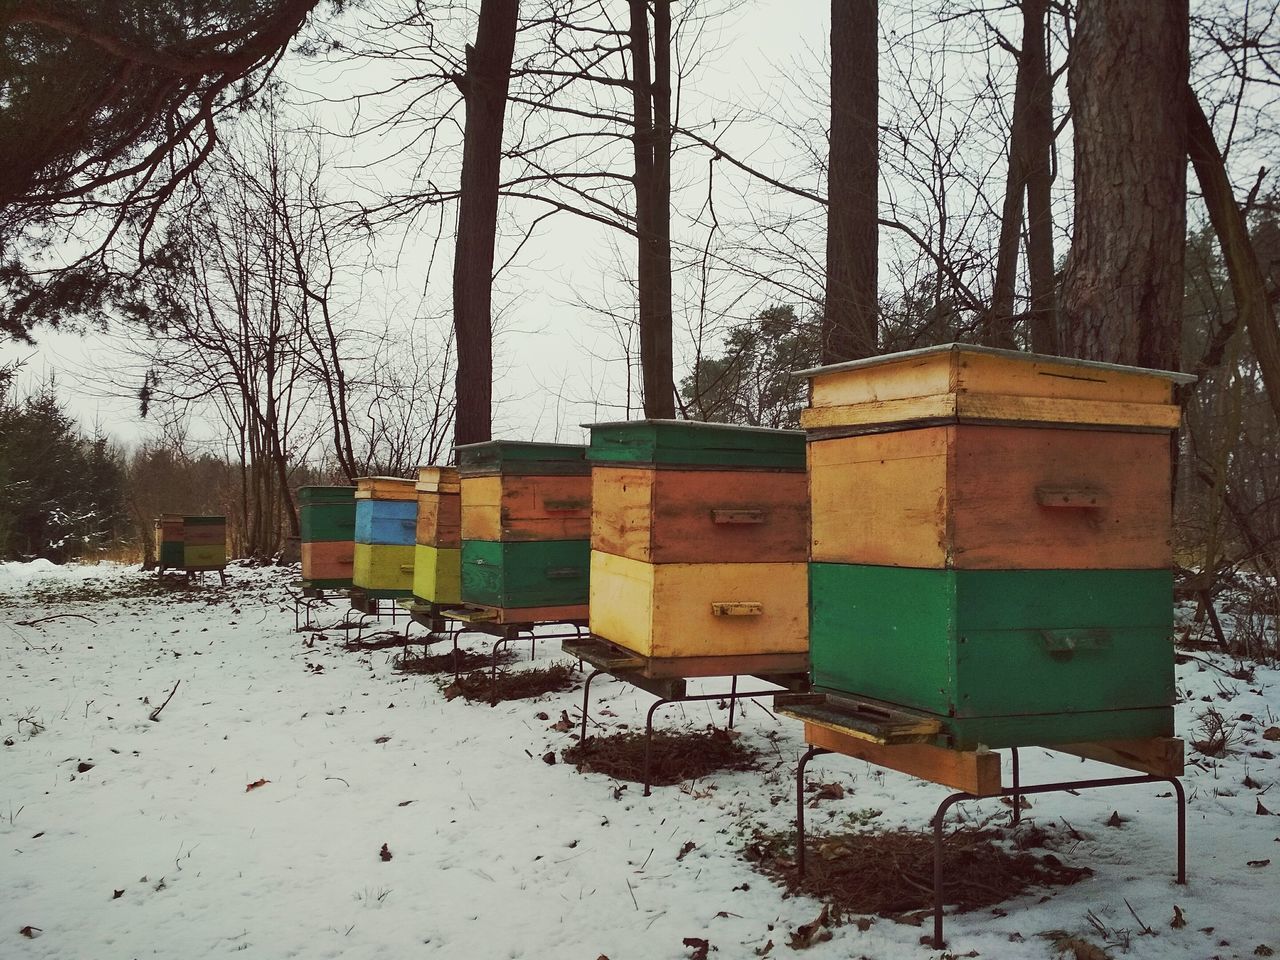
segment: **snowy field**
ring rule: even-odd
[[[832,939],[797,953],[788,934],[819,915],[818,901],[787,897],[741,858],[753,829],[790,826],[795,762],[803,748],[799,725],[747,701],[738,728],[769,760],[762,769],[642,792],[543,758],[573,742],[552,724],[563,710],[578,716],[580,691],[495,707],[447,700],[430,677],[396,675],[388,651],[357,655],[339,650],[340,632],[315,639],[294,632],[285,571],[232,570],[232,585],[177,599],[145,594],[139,573],[112,566],[63,569],[40,563],[0,567],[0,958],[287,957],[629,960],[690,958],[685,938],[706,939],[714,959],[794,955],[809,958],[1054,957],[1054,930],[1079,935],[1119,958],[1280,957],[1280,815],[1280,743],[1263,738],[1280,720],[1280,671],[1258,668],[1250,681],[1230,678],[1231,662],[1201,651],[1179,668],[1178,730],[1189,740],[1202,735],[1196,717],[1212,706],[1232,722],[1230,754],[1219,761],[1188,753],[1189,886],[1174,885],[1174,805],[1165,788],[1148,786],[1035,798],[1027,817],[1083,836],[1063,857],[1096,873],[1078,885],[1030,894],[991,910],[948,918],[946,954],[919,944],[927,929],[882,920],[836,927]],[[831,756],[814,763],[811,777],[842,783],[847,794],[809,811],[816,830],[872,807],[882,826],[923,828],[946,789]],[[608,727],[642,724],[649,695],[600,679],[592,715]],[[1112,775],[1117,770],[1035,750],[1023,752],[1026,780]],[[725,723],[715,702],[662,713],[667,725]],[[960,807],[976,821],[1008,819],[1002,804],[988,800]],[[540,662],[559,654],[550,642],[538,646]],[[156,721],[147,719],[179,684]],[[1187,923],[1171,927],[1177,904]]]

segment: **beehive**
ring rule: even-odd
[[[577,618],[587,602],[590,545],[591,481],[584,446],[503,441],[493,441],[457,447],[461,495],[461,590],[463,603],[518,613],[522,610],[535,619]]]
[[[461,598],[461,510],[460,481],[456,468],[445,466],[424,466],[419,468],[418,479],[415,486],[417,497],[416,538],[413,589],[414,596],[426,602],[440,604],[457,604]]]
[[[1180,421],[1172,390],[1184,375],[960,345],[948,345],[802,372],[810,379],[810,406],[801,417],[807,433],[811,516],[811,664],[814,689],[918,710],[942,718],[947,744],[963,748],[1158,736],[1172,733],[1173,678],[1170,477],[1170,433]]]
[[[226,531],[226,521],[224,516],[184,516],[183,520],[183,568],[188,571],[219,570],[227,565]]]
[[[165,514],[155,519],[155,547],[158,566],[161,571],[172,568],[179,569],[184,566],[184,531],[183,516],[174,514]]]
[[[417,521],[417,494],[414,480],[386,477],[358,478],[355,495],[353,586],[372,599],[387,599],[412,596],[414,568],[415,532]]]
[[[677,421],[652,420],[592,425],[589,455],[592,468],[590,623],[592,633],[651,659],[803,654],[807,648],[807,501],[804,469],[805,435],[800,432]]]
[[[356,503],[354,499],[355,486],[305,486],[297,490],[300,519],[302,578],[309,586],[327,589],[339,589],[352,587]]]

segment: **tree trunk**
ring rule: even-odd
[[[1186,93],[1189,152],[1223,256],[1232,288],[1237,313],[1249,336],[1274,415],[1280,423],[1280,335],[1262,271],[1244,218],[1235,200],[1223,159],[1214,139],[1212,129],[1193,91],[1188,87]]]
[[[1074,234],[1062,289],[1063,331],[1071,353],[1084,358],[1166,369],[1179,369],[1186,215],[1185,192],[1187,145],[1186,109],[1180,92],[1188,86],[1188,1],[1121,3],[1104,0],[1080,0],[1068,85],[1073,112],[1076,197]]]
[[[878,186],[878,0],[831,0],[831,112],[828,178],[828,217],[825,305],[822,324],[822,360],[825,364],[871,356],[876,353]]]
[[[629,0],[630,17],[629,40],[632,60],[634,184],[637,240],[637,277],[638,313],[644,412],[647,418],[674,418],[670,230],[670,21],[669,0],[656,0],[654,19],[654,52],[651,70],[647,0]]]
[[[1032,351],[1056,355],[1061,349],[1057,322],[1051,190],[1053,180],[1052,157],[1054,135],[1052,105],[1053,80],[1049,68],[1046,49],[1046,36],[1048,0],[1023,0],[1024,33],[1020,73],[1025,74],[1027,86],[1024,165],[1028,229],[1027,256],[1030,290],[1029,327]]]
[[[456,79],[465,99],[466,114],[453,283],[454,321],[457,347],[455,444],[481,442],[491,439],[492,417],[492,280],[503,130],[517,22],[518,0],[481,0],[475,46],[467,47],[465,75]]]

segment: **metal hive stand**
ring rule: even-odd
[[[581,639],[562,642],[562,651],[594,667],[585,680],[579,742],[586,746],[591,683],[602,672],[658,697],[646,714],[644,776],[644,797],[651,794],[651,760],[654,715],[660,707],[673,703],[708,701],[728,699],[729,703],[728,728],[733,728],[736,699],[774,696],[787,690],[806,689],[808,685],[808,654],[772,654],[732,656],[656,658],[641,656],[592,633]],[[730,691],[724,693],[688,694],[686,686],[687,678],[731,677]],[[775,686],[765,690],[738,691],[739,676],[752,676]]]
[[[312,613],[316,607],[331,604],[331,598],[347,598],[349,590],[341,588],[326,588],[314,586],[311,581],[301,579],[290,582],[289,586],[295,612],[295,632],[301,632],[315,628],[312,619]]]
[[[800,880],[806,873],[804,773],[813,758],[832,753],[845,754],[949,786],[968,785],[943,799],[931,820],[934,843],[933,910],[933,949],[943,949],[944,897],[943,859],[944,821],[948,810],[959,802],[996,797],[1012,799],[1012,824],[1020,821],[1022,796],[1145,784],[1171,784],[1176,800],[1177,884],[1186,883],[1186,794],[1179,778],[1182,771],[1182,741],[1171,738],[1067,744],[1047,744],[1043,747],[1139,771],[1136,775],[1025,785],[1020,780],[1018,747],[1012,747],[1012,785],[1005,787],[1000,778],[999,755],[991,751],[959,751],[931,744],[938,734],[926,732],[929,724],[937,719],[893,708],[883,724],[877,724],[876,715],[887,711],[882,703],[818,695],[777,697],[776,712],[804,721],[809,747],[798,763],[796,792],[797,870]],[[965,763],[943,764],[938,761],[963,758]],[[815,738],[827,745],[813,744]]]

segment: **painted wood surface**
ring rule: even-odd
[[[183,543],[187,546],[217,546],[225,548],[226,538],[226,530],[224,526],[202,525],[204,526],[187,526],[184,532]]]
[[[227,552],[224,545],[196,545],[186,544],[183,551],[183,567],[189,569],[216,568],[225,566],[227,561]]]
[[[945,717],[952,736],[996,746],[1006,737],[1036,736],[1025,744],[1168,735],[1173,698],[1172,575],[1167,571],[1025,571],[937,570],[811,563],[811,658],[814,688],[896,704]]]
[[[552,624],[585,623],[587,619],[587,604],[554,605],[537,607],[519,607],[507,608],[468,604],[465,608],[443,611],[445,617],[465,622],[492,624]]]
[[[416,497],[411,501],[370,499],[357,501],[354,539],[357,543],[408,546],[414,545],[417,520],[417,502]]]
[[[1154,569],[1172,565],[1172,531],[1169,505],[1170,447],[1165,435],[962,424],[810,442],[811,558],[823,562],[970,569]]]
[[[356,489],[354,485],[328,486],[311,485],[299,487],[297,491],[297,499],[299,504],[318,503],[348,503],[353,500]]]
[[[419,543],[415,548],[414,560],[413,591],[415,596],[429,602],[455,604],[461,602],[461,551],[457,548],[440,548]]]
[[[370,590],[393,591],[405,596],[412,595],[415,545],[372,544],[356,542],[354,546],[353,585]]]
[[[456,467],[436,465],[419,466],[415,487],[418,492],[458,494],[459,490],[460,478]]]
[[[417,543],[441,548],[458,549],[461,544],[461,496],[457,493],[436,493],[419,491],[415,538]]]
[[[327,541],[305,542],[301,544],[301,565],[302,579],[310,581],[325,581],[335,586],[335,581],[350,584],[352,580],[354,563],[354,541],[346,541]]]
[[[461,550],[462,564],[462,599],[464,603],[506,608],[578,605],[588,602],[589,540],[507,542],[464,539]]]
[[[387,500],[410,501],[416,500],[415,482],[404,478],[388,477],[366,477],[357,479],[357,489],[354,497],[358,500]]]
[[[1000,755],[990,751],[958,750],[926,744],[882,745],[863,740],[815,723],[806,722],[804,726],[806,743],[932,782],[980,796],[998,795],[1002,788]]]
[[[950,394],[880,401],[863,404],[807,408],[801,412],[801,424],[807,430],[847,427],[879,428],[886,424],[947,421],[961,422],[1042,423],[1075,426],[1123,427],[1157,432],[1175,430],[1180,423],[1181,409],[1175,404],[1159,405],[1051,398]]]
[[[1070,359],[1028,354],[997,354],[959,344],[931,352],[888,356],[851,368],[814,372],[810,379],[811,404],[815,407],[833,407],[947,395],[1032,397],[1160,406],[1172,404],[1173,380],[1157,371],[1081,364]]]
[[[591,557],[591,632],[645,657],[700,657],[803,652],[807,647],[807,579],[805,563],[693,564],[651,564],[593,550]],[[713,604],[759,604],[758,614],[739,616],[713,614]]]
[[[496,475],[588,475],[590,467],[585,458],[586,447],[582,445],[537,443],[518,441],[497,440],[459,446],[455,448],[458,460],[458,469],[461,477]]]
[[[768,468],[801,470],[804,466],[804,434],[800,431],[738,426],[683,420],[642,420],[591,425],[591,441],[587,458],[594,463],[634,463],[675,466],[702,466],[722,469],[735,468]]]
[[[344,501],[322,501],[304,502],[299,504],[300,534],[302,542],[349,541],[354,539],[356,507],[356,502],[352,497]]]
[[[1063,743],[1053,744],[1054,750],[1160,777],[1180,777],[1184,774],[1185,748],[1183,739],[1168,737],[1152,737],[1144,739],[1117,740],[1080,743]]]
[[[547,541],[588,539],[590,535],[591,513],[591,475],[503,475],[463,477],[461,500],[461,533],[463,540],[518,541]]]
[[[804,473],[754,470],[699,470],[595,465],[592,476],[591,539],[594,550],[651,563],[772,562],[804,562],[808,554],[808,492]]]

